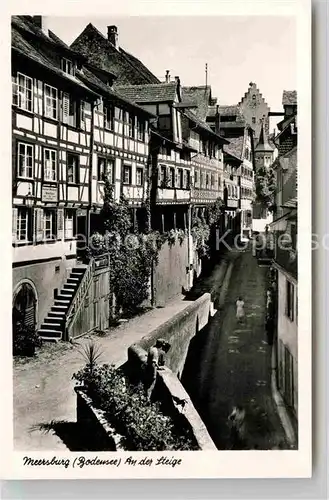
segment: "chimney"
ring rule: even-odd
[[[170,83],[170,71],[168,70],[166,70],[165,79],[165,83]]]
[[[217,103],[216,107],[215,124],[215,131],[218,135],[220,131],[220,117],[219,110],[219,106]]]
[[[113,44],[115,48],[118,48],[118,33],[117,26],[113,25],[107,27],[107,32],[108,40]]]
[[[181,89],[180,80],[179,76],[175,76],[176,87],[179,100],[181,102],[182,95],[181,94]]]
[[[38,16],[33,16],[33,20],[34,24],[40,28],[46,36],[49,36],[48,30],[49,31],[48,19],[46,16],[36,15]]]

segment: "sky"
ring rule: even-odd
[[[296,21],[294,17],[272,16],[245,16],[179,17],[147,17],[143,16],[125,17],[90,18],[82,17],[47,17],[48,27],[69,45],[77,37],[89,22],[93,23],[106,37],[108,25],[117,25],[119,35],[119,46],[137,57],[160,79],[164,80],[165,70],[169,70],[172,77],[179,76],[183,86],[205,85],[205,64],[208,64],[208,82],[211,86],[213,97],[218,97],[218,104],[237,104],[248,89],[249,82],[255,82],[272,111],[282,111],[282,90],[295,90],[297,84],[296,49]]]

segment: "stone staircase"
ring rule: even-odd
[[[82,264],[73,268],[69,277],[60,292],[55,299],[54,303],[43,322],[38,332],[40,338],[44,341],[56,342],[63,339],[65,335],[65,329],[67,314],[85,273],[87,266]]]

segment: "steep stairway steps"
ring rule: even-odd
[[[74,268],[73,268],[66,282],[54,300],[54,302],[49,311],[47,316],[44,320],[38,332],[41,339],[45,341],[56,342],[62,339],[65,332],[65,322],[67,313],[83,278],[86,268],[85,264]]]

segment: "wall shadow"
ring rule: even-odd
[[[203,387],[205,371],[203,365],[203,351],[206,346],[209,335],[210,324],[213,318],[209,317],[208,324],[200,330],[199,327],[199,318],[197,318],[195,328],[195,334],[189,342],[188,350],[183,369],[180,378],[182,384],[189,395],[197,410],[201,402],[202,387]]]
[[[113,448],[107,447],[102,443],[98,442],[95,438],[94,433],[88,431],[87,426],[79,424],[76,422],[63,421],[55,421],[37,424],[31,427],[29,431],[34,432],[38,431],[47,434],[52,433],[59,437],[61,440],[70,451],[75,452],[81,451],[82,452],[109,451],[117,451]]]

